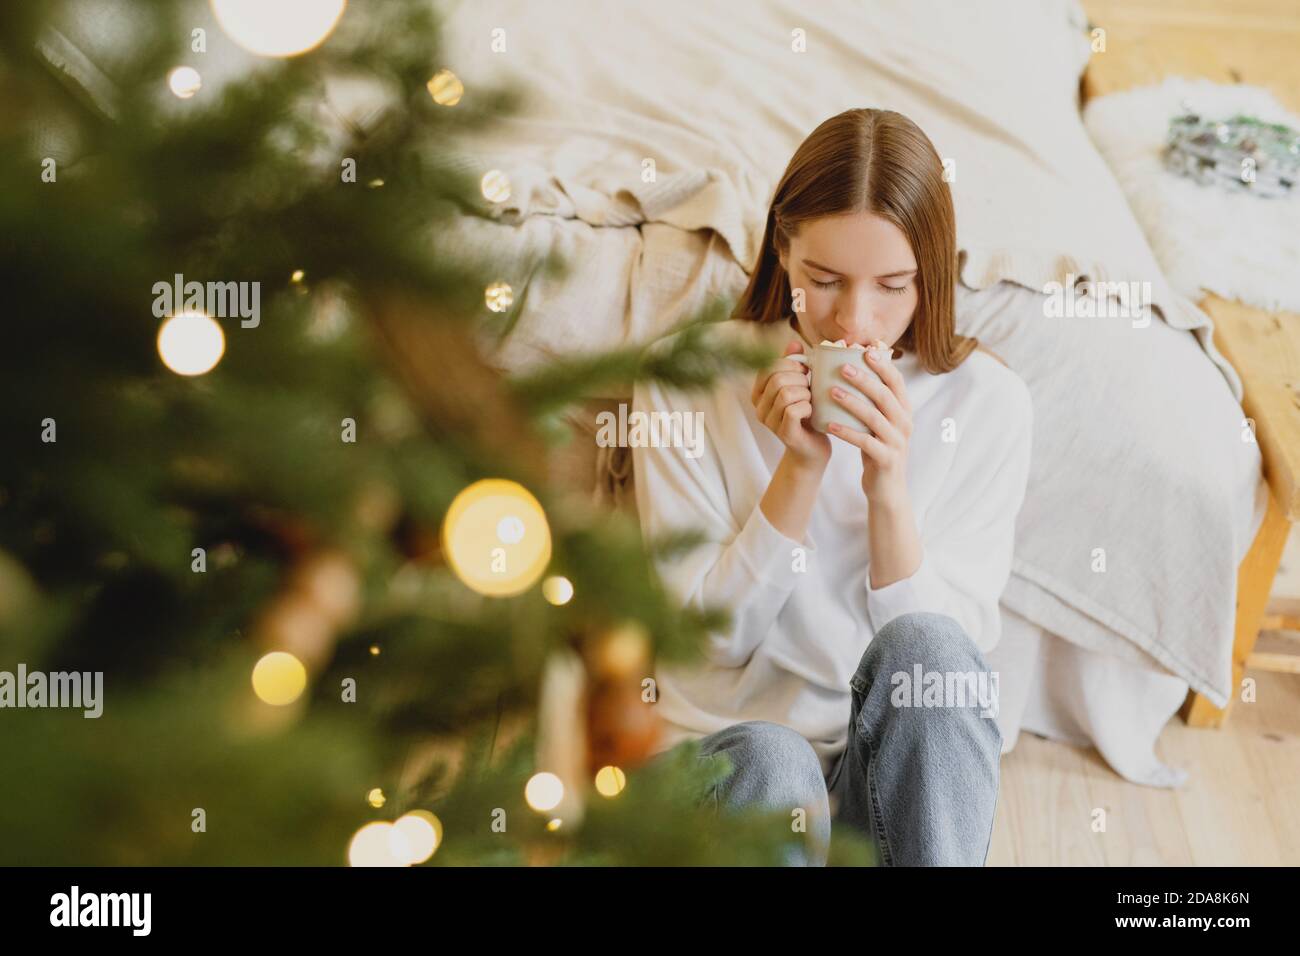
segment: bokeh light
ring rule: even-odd
[[[542,590],[544,598],[553,605],[560,606],[568,603],[574,595],[574,587],[570,580],[563,576],[550,576],[543,583]]]
[[[562,782],[556,774],[548,772],[540,772],[532,776],[528,781],[525,787],[525,799],[529,806],[536,811],[543,812],[553,810],[562,801],[564,794],[564,787]]]
[[[252,682],[255,694],[265,703],[277,706],[289,705],[302,694],[307,682],[307,674],[304,666],[295,655],[276,650],[265,655],[255,665],[252,675]]]
[[[453,571],[464,584],[479,593],[490,596],[507,596],[520,593],[535,584],[544,572],[551,556],[551,536],[545,513],[536,498],[518,483],[503,479],[483,479],[471,485],[458,494],[449,507],[442,529],[443,550]]]
[[[626,776],[623,770],[615,766],[605,766],[598,771],[595,778],[595,787],[600,794],[606,797],[612,797],[618,795],[626,786]]]
[[[221,326],[214,320],[201,312],[187,311],[170,317],[160,327],[157,338],[157,350],[166,367],[177,374],[191,376],[204,374],[216,366],[224,354],[225,340]]]
[[[202,84],[201,77],[197,70],[188,66],[179,66],[168,72],[167,83],[172,93],[179,98],[188,99],[195,95],[200,89]]]
[[[211,7],[222,29],[234,42],[251,53],[271,57],[292,57],[314,49],[330,35],[344,12],[348,0],[211,0]]]

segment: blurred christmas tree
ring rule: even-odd
[[[632,348],[507,379],[493,369],[481,345],[510,331],[510,275],[430,252],[454,217],[483,215],[510,183],[455,158],[455,143],[520,103],[512,90],[467,90],[440,62],[438,24],[428,0],[345,5],[344,0],[184,3],[156,0],[105,17],[126,39],[92,60],[83,46],[99,29],[84,3],[28,2],[0,6],[0,242],[8,320],[0,353],[0,672],[103,672],[102,717],[49,708],[0,710],[0,863],[258,864],[773,863],[800,837],[786,813],[715,816],[697,806],[726,765],[700,761],[691,747],[646,764],[654,707],[640,696],[654,656],[687,659],[726,610],[683,611],[658,588],[634,523],[575,505],[546,476],[558,415],[596,383],[627,385],[638,375],[690,386],[770,358],[705,347],[704,331],[726,311],[714,307],[659,350]],[[250,52],[255,65],[215,86],[205,67],[210,30]],[[340,90],[366,90],[364,123],[334,107]],[[690,537],[645,544],[656,554],[691,546]],[[861,860],[862,847],[836,837],[842,860]]]

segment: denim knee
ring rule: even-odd
[[[983,654],[958,621],[945,613],[917,612],[902,615],[889,621],[871,640],[852,679],[852,689],[865,697],[869,688],[876,688],[877,709],[883,706],[885,697],[904,685],[909,689],[915,689],[915,675],[918,665],[923,675],[934,673],[945,675],[945,686],[957,689],[949,675],[960,675],[961,702],[967,702],[972,706],[938,709],[954,714],[970,709],[986,719],[1000,749],[1001,733],[997,723],[998,674],[992,672]]]
[[[871,640],[860,661],[855,678],[869,683],[872,675],[912,669],[918,662],[925,670],[944,672],[989,670],[982,653],[957,620],[948,615],[934,612],[916,612],[898,616],[887,623]]]
[[[726,754],[732,765],[732,772],[715,790],[718,808],[760,807],[789,811],[793,821],[795,809],[801,810],[808,842],[805,846],[788,846],[784,859],[786,865],[824,865],[831,829],[829,798],[819,758],[809,741],[791,728],[770,721],[754,720],[733,725],[708,736],[702,755],[709,758]]]
[[[733,772],[723,786],[731,803],[753,803],[777,807],[801,807],[811,810],[826,802],[826,789],[819,758],[809,741],[793,729],[770,721],[754,720],[734,725],[710,737],[709,753],[724,753],[732,760]]]

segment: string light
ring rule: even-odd
[[[613,797],[622,792],[626,785],[626,775],[621,769],[615,766],[604,766],[597,772],[595,779],[595,785],[598,792],[605,797]]]
[[[451,107],[457,105],[462,97],[464,92],[463,84],[457,75],[449,69],[442,69],[429,80],[426,86],[434,102],[440,105]]]
[[[405,839],[396,834],[394,824],[383,821],[376,821],[365,824],[354,835],[348,848],[348,861],[352,867],[399,867],[408,865],[401,852]],[[398,839],[392,839],[397,835]]]
[[[375,821],[365,824],[354,835],[348,847],[348,863],[354,867],[405,867],[420,864],[431,858],[441,844],[443,836],[442,822],[428,810],[416,810],[405,814],[395,822]]]
[[[484,174],[480,182],[481,191],[483,196],[490,201],[496,203],[502,203],[508,200],[511,194],[511,184],[508,175],[500,170],[493,169]]]
[[[157,349],[162,360],[168,369],[180,375],[193,376],[204,374],[217,365],[223,355],[225,346],[224,334],[218,322],[201,312],[187,311],[168,318],[159,329],[157,340]]]
[[[553,605],[560,606],[566,604],[574,596],[574,587],[567,577],[559,576],[550,576],[543,582],[542,591],[544,598]]]
[[[201,77],[197,70],[189,66],[179,66],[168,72],[167,83],[172,93],[179,98],[188,99],[195,95],[200,89],[202,84]]]
[[[485,291],[485,301],[488,308],[495,312],[501,313],[509,310],[513,302],[513,289],[507,282],[499,281],[490,284]]]
[[[347,0],[211,0],[211,7],[224,32],[237,44],[251,53],[269,57],[290,57],[303,54],[320,45],[334,29],[346,8]]]
[[[543,812],[552,810],[560,804],[564,795],[564,785],[558,776],[549,772],[541,772],[532,776],[528,781],[525,787],[525,799],[529,806],[536,811]]]
[[[442,528],[441,541],[451,569],[464,584],[480,594],[497,597],[518,594],[534,585],[544,572],[551,556],[551,537],[545,514],[537,499],[518,483],[503,479],[484,479],[471,485],[458,494],[449,508]]]
[[[380,808],[386,803],[386,798],[381,788],[376,787],[370,790],[367,796],[367,801],[373,808]]]
[[[255,693],[265,703],[277,706],[289,705],[302,694],[307,682],[306,669],[298,658],[288,652],[276,651],[265,655],[255,665],[252,675],[252,682]]]
[[[403,815],[394,823],[395,836],[401,838],[400,855],[410,865],[415,865],[425,862],[433,855],[441,841],[441,824],[431,812],[418,810]]]

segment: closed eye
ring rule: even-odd
[[[887,285],[882,283],[878,287],[888,294],[899,295],[904,294],[907,290],[910,284],[906,284],[896,287]],[[812,284],[816,287],[822,289],[827,289],[832,288],[841,284],[842,280],[835,280],[824,282],[812,278]]]

